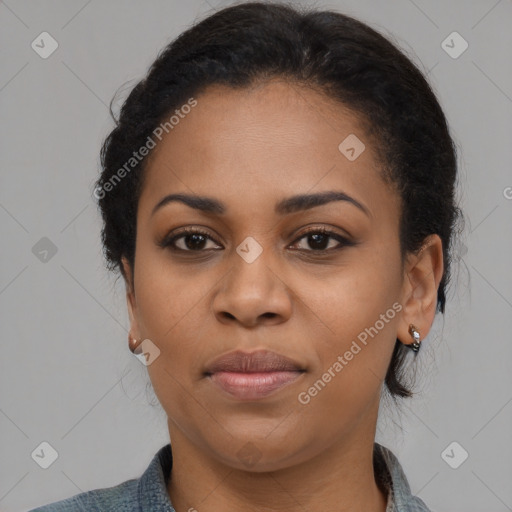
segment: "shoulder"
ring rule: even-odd
[[[133,512],[158,510],[164,512],[175,512],[170,501],[166,488],[172,468],[172,453],[170,443],[160,449],[154,456],[149,465],[140,478],[130,479],[115,486],[87,491],[68,498],[33,509],[28,512],[74,512],[78,511],[97,512]]]
[[[45,505],[28,512],[75,512],[78,510],[87,510],[87,512],[102,512],[106,510],[113,512],[129,512],[138,510],[137,489],[138,479],[132,479],[115,486],[106,488],[92,490],[75,495],[66,499]]]

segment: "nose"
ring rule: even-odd
[[[226,324],[237,322],[246,327],[254,327],[260,324],[275,325],[289,320],[292,310],[291,292],[277,269],[270,268],[268,259],[264,257],[265,250],[259,257],[250,264],[236,254],[232,268],[221,281],[219,288],[213,299],[212,306],[216,317],[219,322]]]

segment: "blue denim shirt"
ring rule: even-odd
[[[170,443],[161,448],[155,455],[149,465],[140,478],[128,480],[116,486],[92,490],[78,494],[72,497],[34,509],[28,512],[175,512],[170,500],[167,490],[167,484],[172,470],[172,453]],[[374,469],[379,484],[387,491],[388,497],[386,512],[431,512],[421,499],[412,495],[407,479],[398,460],[391,451],[378,443],[374,443]]]

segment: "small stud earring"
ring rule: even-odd
[[[414,341],[412,344],[407,345],[410,349],[416,353],[419,351],[421,343],[420,336],[420,334],[416,327],[412,324],[410,324],[409,327],[409,333],[412,337]]]
[[[141,341],[141,340],[138,341],[130,336],[128,336],[128,340],[129,346],[130,351],[135,354],[140,345]]]

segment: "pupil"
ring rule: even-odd
[[[325,242],[329,239],[326,235],[319,233],[316,234],[308,235],[310,246],[319,250],[326,250],[326,244]],[[193,234],[186,237],[186,244],[187,248],[192,250],[196,249],[201,249],[205,241],[205,236],[198,234]]]
[[[309,235],[310,241],[312,238],[313,242],[312,244],[309,244],[314,248],[321,250],[324,250],[326,247],[325,241],[329,238],[326,235],[322,234],[312,234],[314,235]],[[319,243],[320,247],[317,247]],[[324,243],[321,242],[323,241]]]
[[[201,248],[201,244],[204,243],[205,239],[206,238],[202,235],[198,234],[191,234],[193,235],[188,235],[186,238],[186,245],[188,249],[199,249]],[[193,242],[189,243],[187,242],[191,240],[192,238]]]

